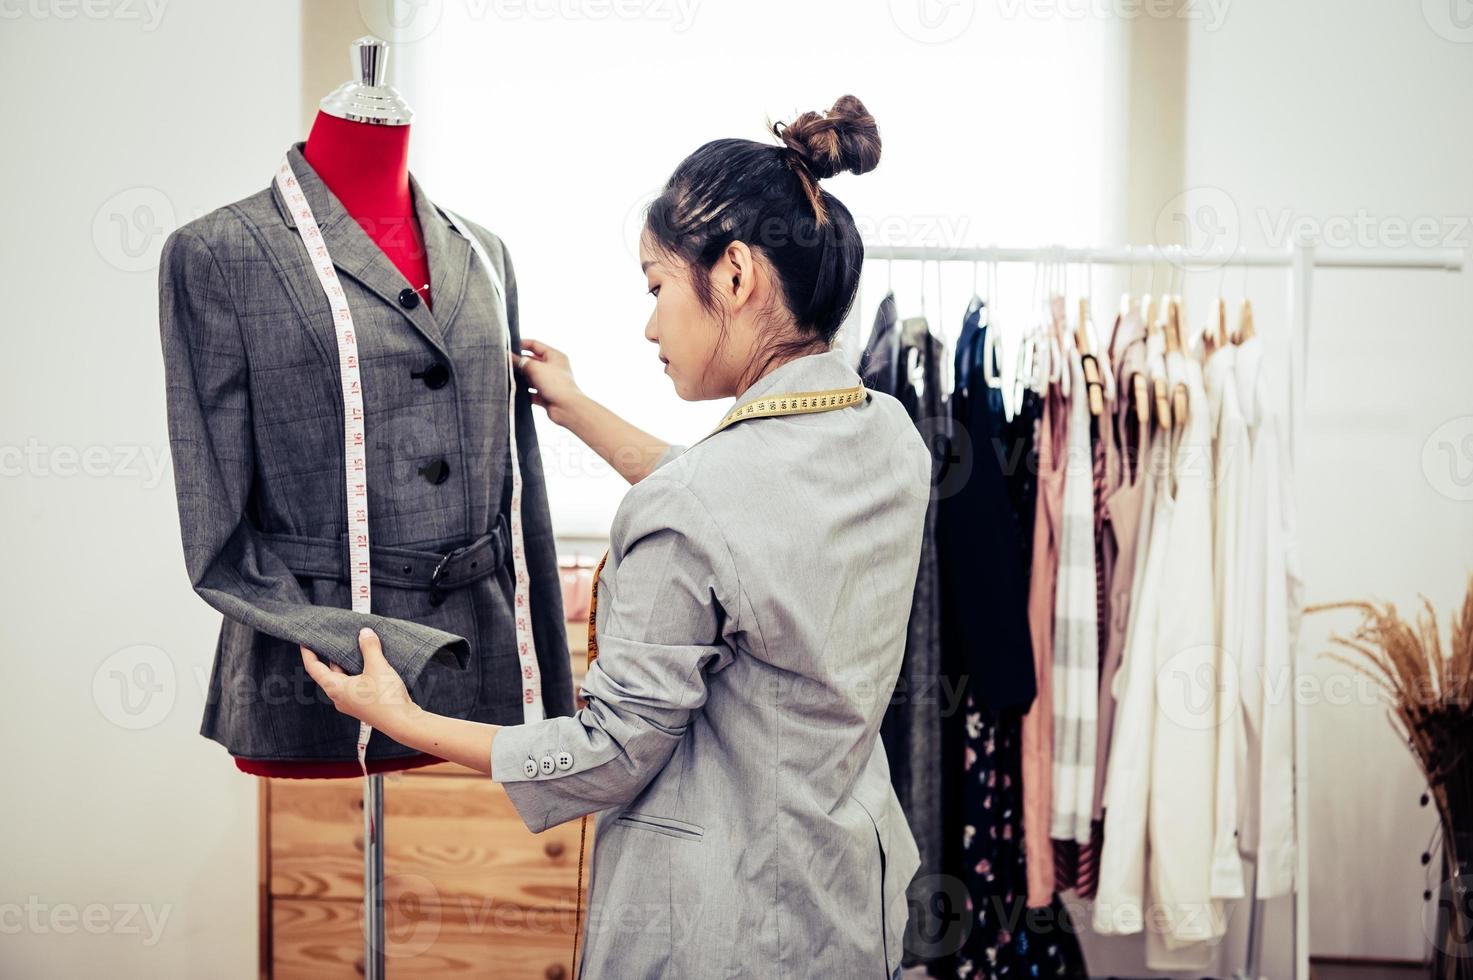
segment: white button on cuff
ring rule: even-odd
[[[573,758],[570,752],[562,751],[557,754],[556,761],[558,770],[565,771],[571,769],[573,762]]]
[[[538,763],[529,756],[524,764],[524,772],[528,778],[535,777],[538,773]]]
[[[555,763],[551,755],[546,755],[542,757],[540,764],[541,774],[550,774],[555,771]]]

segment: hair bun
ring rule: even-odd
[[[876,122],[859,99],[852,95],[844,95],[825,113],[810,111],[799,116],[790,123],[778,122],[771,127],[773,132],[812,175],[816,179],[824,179],[845,171],[860,175],[876,168],[880,158],[881,142]]]

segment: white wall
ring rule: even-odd
[[[416,111],[413,165],[429,193],[496,230],[510,246],[520,283],[523,332],[569,351],[582,387],[638,424],[672,441],[689,442],[708,432],[727,406],[679,402],[643,333],[651,305],[636,255],[643,208],[683,157],[708,140],[726,137],[768,140],[765,123],[828,107],[840,94],[855,93],[877,118],[884,145],[880,167],[861,177],[844,175],[825,184],[849,206],[869,240],[895,246],[1099,241],[1112,205],[1106,183],[1117,173],[1103,165],[1107,127],[1116,114],[1119,88],[1100,84],[1110,55],[1107,24],[1096,19],[1060,21],[1030,17],[1018,4],[796,4],[782,0],[744,2],[506,2],[425,3],[395,30],[396,81]],[[561,430],[542,425],[543,453],[559,533],[604,534],[626,486],[603,462]],[[972,285],[971,269],[951,267],[938,301],[935,265],[928,268],[924,295],[919,265],[896,264],[893,277],[903,317],[946,304],[942,327],[954,339]],[[849,340],[861,347],[890,276],[883,266],[869,269]],[[1015,310],[1027,306],[1033,274],[1025,269],[1005,273]]]
[[[197,735],[219,617],[193,595],[184,574],[165,427],[156,297],[156,259],[164,235],[176,225],[267,185],[280,155],[299,134],[299,13],[295,0],[238,4],[169,0],[163,4],[3,4],[0,11],[0,88],[5,94],[0,267],[6,299],[0,411],[0,504],[5,518],[0,573],[0,722],[8,745],[0,761],[0,976],[255,976],[256,961],[256,788],[219,746]]]

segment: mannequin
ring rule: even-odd
[[[323,100],[302,152],[313,169],[370,238],[376,242],[428,306],[431,302],[428,260],[409,185],[408,152],[412,112],[392,87],[382,84],[385,46],[371,37],[352,42],[352,58],[360,79],[341,86]],[[281,778],[354,778],[362,774],[355,761],[329,762],[268,761],[235,758],[238,770],[254,775]],[[423,767],[443,761],[431,755],[421,754],[404,759],[368,761],[370,774]]]

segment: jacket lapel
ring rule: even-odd
[[[372,291],[403,316],[448,360],[441,328],[429,306],[422,302],[407,310],[398,302],[399,293],[411,284],[337,199],[305,159],[300,142],[288,150],[289,163],[316,219],[336,269]],[[450,300],[449,313],[458,305],[465,278],[463,258],[458,272],[454,270],[456,254],[453,244],[446,241],[445,221],[425,198],[411,174],[411,189],[427,250],[434,301]],[[330,318],[314,318],[328,352],[336,349],[336,338]],[[296,223],[273,180],[272,193],[285,223],[295,229]],[[314,278],[311,295],[322,298]],[[440,292],[441,282],[447,287],[447,295]]]
[[[414,175],[410,172],[409,181],[416,214],[425,246],[431,278],[430,286],[435,310],[433,320],[441,333],[442,340],[448,337],[465,294],[471,250],[469,242],[456,233],[448,220],[425,194]]]

